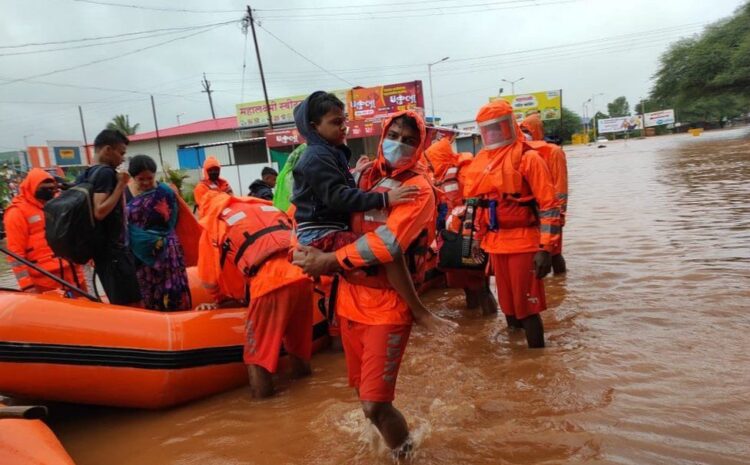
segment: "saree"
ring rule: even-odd
[[[164,311],[186,310],[192,307],[189,285],[185,265],[184,253],[175,230],[178,218],[178,205],[175,192],[167,184],[159,183],[155,188],[133,197],[127,204],[127,214],[129,241],[131,250],[136,259],[136,272],[145,306],[148,309]]]

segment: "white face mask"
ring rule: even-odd
[[[388,164],[392,168],[399,168],[409,164],[416,149],[417,148],[397,141],[385,139],[382,144],[382,148],[383,154]]]

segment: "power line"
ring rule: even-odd
[[[451,60],[451,64],[458,62],[469,61],[523,53],[545,50],[549,50],[574,46],[592,43],[600,43],[604,41],[608,41],[625,39],[633,37],[639,38],[647,34],[657,34],[661,32],[676,32],[683,29],[692,29],[698,26],[704,25],[706,23],[691,23],[684,25],[657,29],[602,38],[570,43],[520,51],[506,52],[495,54],[473,57],[455,59]]]
[[[144,10],[153,11],[168,12],[191,13],[209,14],[228,13],[238,13],[243,11],[241,10],[201,10],[177,8],[155,7],[143,6],[145,5],[128,4],[90,0],[72,0],[80,3],[84,3],[103,6],[108,6]]]
[[[403,6],[405,2],[397,2],[395,3],[365,4],[326,6],[306,7],[301,7],[256,9],[256,11],[264,12],[265,11],[292,11],[309,10],[340,9],[355,8],[355,9],[391,6]],[[422,0],[418,1],[410,1],[409,5],[420,4],[430,4],[450,2],[455,2],[459,0]],[[532,1],[530,0],[512,0],[504,2],[493,2],[496,3],[514,3]]]
[[[558,5],[576,2],[580,0],[550,0],[542,2],[535,0],[518,0],[526,4],[514,6],[491,6],[499,4],[496,2],[486,3],[478,3],[466,5],[457,5],[444,7],[426,8],[403,9],[374,12],[366,12],[315,14],[267,16],[259,18],[264,21],[306,21],[310,22],[321,21],[330,22],[333,17],[337,21],[350,21],[396,19],[436,16],[482,13],[490,11],[509,10],[525,8]],[[461,9],[466,10],[446,11],[445,10]]]
[[[226,22],[209,23],[209,24],[167,28],[162,28],[135,32],[131,32],[105,36],[86,37],[82,38],[61,40],[44,42],[40,42],[0,46],[0,49],[17,48],[52,45],[57,45],[71,43],[100,40],[124,37],[161,32],[191,30],[232,23],[236,21],[224,21]]]
[[[36,55],[36,54],[70,50],[88,48],[106,45],[128,42],[145,39],[149,39],[158,37],[175,35],[186,30],[196,30],[207,29],[208,25],[203,27],[196,27],[180,28],[180,30],[169,32],[165,32],[126,38],[111,41],[65,47],[50,49],[4,53],[0,53],[0,57],[7,56]],[[225,23],[229,24],[230,22]]]
[[[52,75],[71,70],[78,69],[128,56],[150,49],[188,38],[211,31],[221,26],[218,25],[211,28],[206,29],[193,33],[143,47],[124,53],[117,55],[92,61],[82,64],[59,69],[26,77],[9,80],[0,84],[2,86],[33,79]]]
[[[305,60],[321,70],[326,73],[354,87],[353,83],[341,77],[326,69],[295,49],[270,31],[264,27],[260,24],[256,22],[259,28],[263,30],[268,34],[286,47],[294,53]]]

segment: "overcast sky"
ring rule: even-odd
[[[451,59],[431,68],[436,113],[446,123],[473,119],[477,109],[502,87],[509,94],[511,85],[501,81],[525,78],[516,84],[516,93],[563,88],[563,104],[580,114],[583,102],[597,93],[597,109],[606,111],[606,103],[625,94],[632,106],[649,92],[659,56],[673,40],[699,32],[704,25],[730,15],[744,0],[566,0],[417,0],[401,3],[394,0],[259,0],[252,4],[261,27],[257,32],[270,98],[304,94],[313,91],[423,80],[428,115],[430,111],[427,64],[447,56]],[[234,115],[236,103],[263,99],[251,34],[248,40],[244,98],[242,92],[243,35],[239,24],[246,3],[234,0],[85,0],[0,0],[0,151],[22,148],[25,134],[30,145],[43,145],[48,140],[82,140],[77,105],[82,105],[89,142],[115,114],[129,114],[131,122],[140,122],[139,133],[154,129],[148,93],[154,93],[160,127],[176,126],[178,113],[182,123],[211,118],[208,102],[199,82],[204,71],[212,84],[217,117]],[[105,36],[121,36],[103,40],[69,42],[73,40]],[[18,45],[50,42],[64,43],[22,47]],[[147,9],[102,4],[136,5]]]

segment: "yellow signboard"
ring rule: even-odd
[[[516,118],[520,123],[526,115],[539,111],[542,121],[561,119],[561,114],[562,90],[553,90],[547,91],[505,96],[498,96],[490,97],[490,102],[494,101],[498,99],[503,99],[511,104],[515,112]]]
[[[236,111],[238,126],[242,127],[259,126],[264,126],[268,124],[268,112],[264,100],[252,102],[237,104]],[[299,95],[295,96],[273,99],[269,100],[270,112],[274,124],[289,123],[294,122],[293,109],[307,97],[307,95]],[[346,104],[348,89],[344,90],[337,90],[332,92]]]
[[[60,158],[67,159],[74,159],[76,154],[74,150],[72,149],[60,149],[59,154]]]

